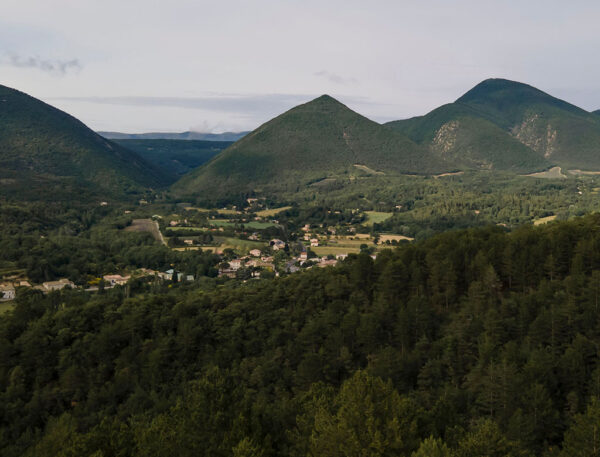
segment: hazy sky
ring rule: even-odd
[[[600,60],[597,53],[600,48],[600,2],[539,0],[431,0],[362,1],[347,0],[236,0],[0,0],[0,84],[17,88],[73,114],[95,130],[140,131],[216,131],[252,129],[277,114],[326,92],[377,122],[422,114],[454,99],[480,81],[490,77],[503,77],[528,83],[589,110],[600,108]]]

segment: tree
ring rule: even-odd
[[[410,400],[401,397],[393,388],[390,382],[385,382],[378,378],[371,377],[365,371],[357,371],[353,377],[344,382],[330,409],[322,407],[316,411],[313,431],[310,438],[310,455],[315,456],[341,457],[352,456],[378,457],[402,455],[416,448],[417,438],[416,408]]]
[[[451,451],[441,439],[436,439],[431,436],[430,437],[421,442],[419,449],[411,454],[411,457],[451,457]]]
[[[562,454],[563,457],[600,457],[600,401],[597,397],[593,397],[591,402],[588,407],[586,413],[577,415],[574,422],[565,434],[564,443]]]

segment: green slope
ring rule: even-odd
[[[165,183],[160,171],[137,154],[98,135],[72,116],[23,93],[0,85],[0,190],[4,197],[41,200],[63,198],[84,198],[101,195],[116,196],[138,193],[149,187],[161,186]]]
[[[441,106],[424,116],[401,121],[394,121],[387,124],[391,127],[407,135],[416,142],[426,145],[433,151],[462,168],[509,170],[520,172],[532,171],[546,168],[550,165],[544,158],[528,147],[488,120],[480,118],[474,110],[467,106],[456,103]]]
[[[356,171],[355,165],[361,165],[374,171],[386,173],[425,173],[447,171],[449,166],[445,161],[435,157],[431,151],[416,144],[404,135],[361,116],[331,97],[324,95],[310,102],[294,108],[268,122],[235,143],[210,162],[185,176],[172,187],[176,194],[215,198],[247,192],[269,192],[295,191],[302,187],[326,178],[345,176]]]
[[[600,118],[584,110],[526,84],[500,79],[491,79],[483,82],[458,99],[456,103],[465,105],[473,109],[482,117],[491,121],[553,163],[567,167],[577,167],[587,169],[600,169]]]
[[[489,79],[477,85],[453,103],[439,108],[420,118],[391,122],[390,126],[431,147],[434,139],[444,124],[468,117],[470,122],[460,122],[459,130],[465,142],[462,146],[476,152],[475,157],[491,161],[494,168],[522,169],[536,169],[550,164],[587,169],[600,169],[600,117],[552,96],[529,85],[503,79]],[[528,148],[517,147],[514,139]],[[455,154],[459,156],[465,152],[457,148]],[[470,160],[466,160],[465,165],[469,165]]]
[[[231,145],[233,141],[215,141],[156,139],[118,139],[113,141],[122,146],[137,153],[146,160],[158,167],[162,170],[166,178],[172,183],[185,174],[210,160],[221,151]]]

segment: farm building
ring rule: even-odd
[[[14,299],[16,296],[15,288],[10,284],[0,284],[0,300],[5,301]]]
[[[104,281],[105,281],[110,284],[110,286],[120,285],[124,285],[127,283],[131,276],[122,276],[117,274],[115,275],[107,275],[103,276]]]
[[[75,288],[75,284],[71,281],[65,278],[55,281],[44,282],[41,286],[37,286],[42,290],[46,292],[61,290],[68,286],[68,287]]]

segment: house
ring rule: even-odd
[[[258,200],[257,198],[247,198],[247,202],[250,206],[251,205],[255,203],[259,201]]]
[[[305,232],[311,231],[310,230],[310,224],[305,224],[303,228],[301,229]]]
[[[185,239],[183,240],[186,245],[192,246],[194,244],[194,240],[190,239]]]
[[[274,257],[272,256],[265,256],[261,257],[261,259],[263,262],[272,262],[274,261]]]
[[[277,250],[284,249],[286,245],[287,244],[283,241],[278,239],[272,239],[270,242],[270,244],[273,250]]]
[[[234,270],[228,269],[220,269],[218,275],[220,277],[225,277],[234,278],[236,277],[236,273]]]
[[[309,241],[311,239],[311,235],[307,233],[307,234],[304,235],[304,239],[305,241]]]
[[[16,292],[14,287],[10,284],[0,284],[0,300],[2,301],[6,301],[15,299],[16,295]]]
[[[253,249],[249,251],[249,254],[254,257],[259,257],[261,256],[261,252],[260,249]]]
[[[300,261],[304,261],[308,260],[308,255],[307,251],[302,251],[304,252],[301,252],[299,257]]]
[[[103,202],[100,202],[100,206],[108,206],[108,202],[105,201],[101,201]]]
[[[166,280],[173,280],[174,275],[176,275],[176,273],[174,269],[170,269],[163,273],[159,273],[159,276]]]
[[[118,274],[114,274],[116,275],[104,275],[103,277],[104,281],[112,286],[121,285],[125,285],[131,277],[130,275],[126,276],[122,276]]]
[[[177,226],[179,225],[179,221],[173,220],[172,219],[169,223],[170,226],[173,227]]]
[[[253,233],[249,236],[248,235],[248,240],[258,241],[259,239],[258,233],[255,232]]]
[[[75,289],[75,284],[71,281],[63,277],[61,280],[55,281],[46,282],[42,283],[41,288],[44,292],[48,292],[52,291],[61,290],[68,286]]]
[[[243,265],[243,263],[241,259],[233,259],[228,262],[231,270],[236,271],[240,269]]]
[[[337,260],[345,260],[347,258],[348,254],[337,254],[336,257]]]
[[[334,266],[336,265],[338,261],[334,259],[328,259],[324,258],[318,263],[318,267],[325,268],[325,267]]]
[[[310,243],[311,247],[318,247],[319,245],[319,240],[316,238],[312,238],[311,240],[310,238]]]

